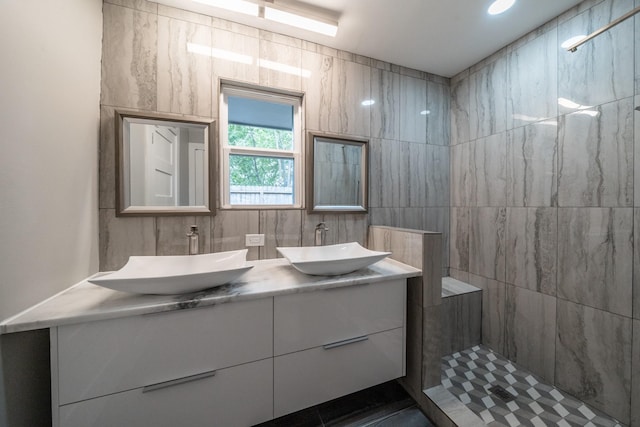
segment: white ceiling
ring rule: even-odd
[[[256,27],[284,34],[400,65],[447,77],[453,76],[577,4],[583,0],[517,0],[513,8],[501,15],[491,16],[485,12],[493,0],[306,0],[302,1],[284,0],[274,0],[275,4],[282,3],[305,5],[325,10],[328,14],[338,18],[339,24],[338,35],[333,38],[271,22],[206,6],[189,0],[154,0],[159,3],[220,17]]]

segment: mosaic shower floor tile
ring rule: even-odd
[[[480,345],[453,354],[442,359],[442,384],[463,403],[480,417],[489,426],[505,426],[510,427],[523,426],[612,427],[623,426],[618,421],[576,399],[552,386],[546,384],[532,374],[517,366],[507,359],[484,346]]]

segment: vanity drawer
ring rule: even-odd
[[[400,328],[371,335],[366,339],[331,348],[320,347],[276,357],[274,359],[274,416],[278,417],[290,413],[375,385],[404,376],[404,328]]]
[[[137,389],[71,404],[60,407],[60,427],[94,427],[139,426],[170,427],[234,426],[243,427],[257,424],[271,419],[273,414],[273,392],[272,359],[264,360],[217,371],[214,376],[147,392]]]
[[[366,335],[404,326],[406,291],[406,279],[362,285],[349,286],[321,291],[287,295],[274,298],[274,350],[276,356],[315,347],[356,336]]]
[[[272,298],[251,301],[227,303],[213,306],[58,327],[57,336],[57,352],[59,386],[58,393],[60,405],[136,388],[267,358],[272,357]]]

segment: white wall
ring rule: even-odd
[[[0,5],[0,180],[0,321],[9,317],[75,283],[98,269],[98,148],[102,23],[102,0],[1,0]]]

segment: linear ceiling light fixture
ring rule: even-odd
[[[291,26],[311,31],[333,37],[335,37],[337,33],[337,22],[330,22],[308,17],[295,12],[281,9],[267,4],[264,9],[264,18],[270,20]]]
[[[225,9],[231,11],[245,14],[257,17],[259,16],[259,5],[255,3],[243,0],[192,0],[195,2],[218,8]]]
[[[625,14],[613,21],[597,30],[573,44],[567,47],[566,46],[567,51],[572,52],[576,52],[578,47],[608,30],[640,12],[640,7],[638,7]]]
[[[332,19],[325,18],[324,14],[316,13],[295,7],[295,9],[287,6],[282,6],[279,4],[274,4],[274,0],[258,0],[254,1],[240,0],[194,0],[192,1],[210,6],[269,20],[272,21],[325,35],[335,37],[338,29],[338,23]],[[293,2],[287,0],[287,4]]]

